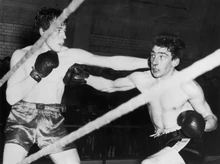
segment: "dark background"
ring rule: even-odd
[[[153,38],[159,33],[166,32],[177,34],[184,40],[187,46],[181,69],[204,57],[220,47],[220,34],[219,30],[220,22],[220,0],[153,0],[86,0],[74,13],[70,15],[67,27],[67,36],[66,45],[70,47],[81,48],[93,53],[105,56],[120,55],[147,58],[149,55],[150,44]],[[37,11],[43,6],[57,6],[63,9],[70,3],[70,0],[0,0],[0,44],[1,76],[8,70],[7,63],[11,56],[14,50],[29,45],[33,43],[32,34],[32,26],[34,17]],[[115,108],[122,103],[139,94],[136,89],[125,92],[118,92],[110,94],[99,92],[88,86],[66,87],[63,100],[67,105],[67,111],[64,115],[66,118],[66,123],[70,131],[74,130],[92,120]],[[108,134],[114,135],[116,127],[126,126],[144,128],[145,134],[141,134],[143,130],[138,132],[130,131],[130,135],[137,134],[148,136],[152,131],[150,122],[146,107],[144,106],[108,124],[112,132]],[[220,118],[219,92],[219,67],[209,72],[208,72],[196,79],[204,90],[206,98],[215,114]],[[216,131],[205,134],[206,144],[207,150],[209,155],[220,155],[220,127]],[[5,101],[5,85],[1,86],[0,109],[0,116],[1,130],[3,130],[4,123],[10,108]],[[123,76],[130,72],[116,72],[105,69],[105,75],[109,78],[113,78]],[[141,151],[148,151],[149,148],[144,147]],[[109,136],[106,131],[103,136]],[[81,146],[84,142],[79,143]]]

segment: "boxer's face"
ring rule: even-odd
[[[62,26],[57,27],[57,29],[46,39],[46,43],[48,47],[52,50],[56,52],[60,52],[64,44],[66,37],[66,33],[65,35],[66,29],[66,25],[64,24],[60,25]]]
[[[172,55],[170,51],[167,49],[168,48],[155,46],[152,48],[150,61],[151,63],[151,72],[153,77],[157,78],[166,77],[166,76],[171,74],[174,69],[176,65],[176,59],[174,60],[172,60]]]

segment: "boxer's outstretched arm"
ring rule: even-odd
[[[69,49],[63,53],[69,53],[69,57],[67,62],[72,62],[70,66],[74,64],[73,61],[76,63],[88,65],[92,65],[97,66],[111,68],[115,70],[133,70],[143,68],[149,68],[148,63],[148,59],[134,57],[124,56],[101,56],[90,53],[81,49]]]
[[[99,77],[90,75],[88,79],[87,80],[87,84],[96,89],[103,92],[111,92],[122,91],[126,91],[135,88],[135,85],[131,82],[129,78],[125,77],[123,78],[119,78],[113,81],[113,80],[106,79],[102,77]]]

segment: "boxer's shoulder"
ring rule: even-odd
[[[23,58],[28,51],[28,49],[29,51],[31,47],[29,47],[31,46],[20,49],[15,50],[13,54],[12,53],[11,61],[11,65],[13,65],[17,63],[21,58]]]
[[[69,48],[64,46],[58,54],[63,56],[74,55],[79,55],[83,53],[87,53],[85,50],[77,48]]]
[[[200,85],[194,80],[193,80],[191,81],[190,81],[186,83],[183,85],[182,86],[183,91],[185,92],[190,96],[195,97],[193,96],[198,96],[198,95],[202,96],[204,94],[200,94],[204,92],[203,91]]]
[[[16,58],[24,56],[31,48],[31,46],[27,46],[29,47],[23,47],[25,48],[15,50],[13,54],[13,56],[14,56],[18,57]]]

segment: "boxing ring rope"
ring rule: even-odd
[[[220,65],[220,50],[217,50],[208,56],[198,61],[174,75],[169,79],[160,82],[144,92],[121,105],[109,112],[98,118],[66,136],[57,141],[53,144],[48,146],[29,156],[20,162],[19,164],[27,164],[32,162],[44,156],[54,152],[58,148],[60,148],[72,142],[97,129],[126,114],[133,111],[139,107],[154,99],[154,95],[165,91],[174,87],[185,83],[196,78],[204,73],[209,71]]]
[[[0,87],[5,83],[20,66],[25,63],[28,58],[36,53],[37,50],[40,49],[44,42],[52,33],[57,27],[61,25],[61,23],[65,21],[71,13],[75,11],[80,5],[85,0],[73,0],[63,11],[59,17],[52,23],[50,27],[40,38],[32,47],[20,60],[20,61],[17,62],[15,66],[14,66],[1,78],[0,83]]]

